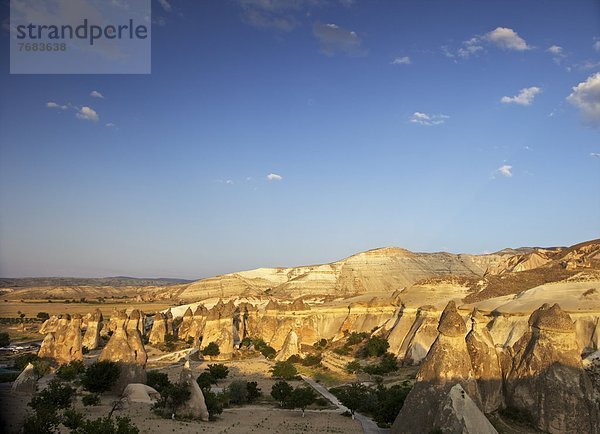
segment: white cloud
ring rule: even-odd
[[[271,174],[268,174],[266,178],[267,178],[268,181],[280,181],[284,178],[282,176],[274,173],[269,173]]]
[[[47,102],[46,105],[47,108],[55,108],[63,110],[65,110],[69,107],[65,105],[60,105],[54,102]]]
[[[104,97],[99,91],[93,90],[90,94],[91,97],[99,98],[104,99]]]
[[[594,51],[600,52],[600,40],[596,40],[593,46],[593,48],[596,50]]]
[[[163,9],[167,12],[171,12],[172,11],[172,7],[168,0],[158,0]]]
[[[510,165],[502,165],[495,171],[505,177],[512,177],[513,175],[512,170],[512,166]]]
[[[563,53],[563,48],[557,45],[551,45],[546,51],[553,54],[558,55]]]
[[[76,114],[76,117],[83,120],[93,121],[95,122],[99,120],[99,117],[96,111],[91,108],[87,106],[84,106],[80,108]]]
[[[513,29],[502,27],[498,27],[494,30],[489,32],[485,35],[485,39],[493,43],[503,49],[519,51],[524,51],[533,48],[527,44],[525,40],[518,35]]]
[[[596,158],[600,158],[600,153],[590,153],[590,156]]]
[[[108,123],[106,123],[105,126],[109,128],[113,128],[117,126],[114,123],[110,122]]]
[[[600,72],[589,77],[583,82],[572,88],[572,93],[567,97],[567,101],[580,109],[587,122],[592,126],[600,127]]]
[[[394,59],[391,63],[393,65],[407,65],[412,63],[412,62],[409,56],[402,56],[404,57],[399,57]]]
[[[511,97],[503,96],[500,100],[501,103],[508,104],[516,104],[520,105],[527,106],[531,105],[536,95],[542,91],[539,87],[532,86],[534,87],[525,88],[521,89],[517,95]]]
[[[319,40],[320,50],[323,54],[333,55],[337,52],[342,52],[348,55],[358,56],[366,54],[366,50],[362,47],[362,41],[354,31],[348,30],[331,23],[327,24],[315,23],[313,27],[313,35]]]
[[[431,126],[443,124],[446,120],[451,117],[443,114],[437,115],[429,115],[425,113],[421,112],[414,112],[410,117],[410,122],[426,126]]]

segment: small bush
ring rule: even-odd
[[[78,412],[72,408],[67,408],[63,413],[62,424],[66,427],[75,430],[80,427],[84,420],[84,415]]]
[[[171,385],[167,374],[155,371],[147,371],[147,379],[146,384],[151,387],[155,389],[156,391],[160,393],[164,390]]]
[[[202,351],[202,354],[206,356],[217,356],[220,354],[220,350],[218,344],[214,342],[210,342]]]
[[[82,402],[84,406],[96,406],[100,405],[100,396],[97,394],[88,394],[82,397]]]
[[[302,365],[307,366],[316,366],[321,364],[322,357],[320,354],[316,355],[314,355],[308,354],[302,361]]]
[[[359,333],[355,332],[353,332],[348,336],[347,343],[349,345],[355,345],[362,342],[369,337],[369,334],[365,332]]]
[[[9,334],[5,332],[1,332],[0,335],[0,347],[7,347],[10,343],[10,339]]]
[[[296,368],[292,363],[285,361],[275,362],[275,365],[271,368],[272,376],[275,378],[286,380],[290,380],[294,379],[298,376],[298,372]]]
[[[43,321],[47,320],[51,317],[50,316],[47,312],[38,312],[36,316],[37,318],[42,320]]]
[[[350,354],[351,350],[347,345],[344,345],[344,346],[336,348],[335,347],[332,351],[336,354],[346,356]]]
[[[172,384],[164,390],[161,394],[162,399],[166,406],[171,409],[173,414],[176,414],[177,409],[187,401],[191,397],[191,392],[188,383],[183,382]]]
[[[47,388],[37,393],[31,400],[28,405],[38,413],[48,413],[48,411],[56,411],[56,409],[63,409],[69,407],[76,390],[70,386],[63,383],[58,379],[56,378],[50,381]]]
[[[302,363],[302,359],[299,355],[295,354],[291,356],[287,359],[287,362],[292,363],[298,363],[298,364]]]
[[[377,357],[381,356],[386,353],[389,347],[389,343],[385,338],[378,336],[372,336],[367,342],[359,351],[357,355],[361,357]]]
[[[356,360],[353,361],[348,363],[347,362],[346,368],[345,368],[348,373],[358,373],[362,371],[362,367],[360,363]]]
[[[236,381],[231,382],[228,388],[230,402],[233,404],[240,405],[246,404],[248,401],[248,395],[247,382],[239,380],[234,380]]]
[[[216,380],[223,379],[227,378],[227,377],[229,373],[229,369],[223,364],[209,364],[207,368],[205,370],[210,373],[211,376]]]
[[[23,371],[26,366],[30,363],[40,360],[40,359],[36,354],[30,353],[24,353],[26,354],[19,355],[13,359],[14,363],[14,367],[16,370]]]
[[[217,394],[213,392],[209,391],[205,391],[204,394],[205,401],[209,415],[209,420],[215,420],[217,416],[221,414],[223,410],[223,401],[224,397],[223,394]]]
[[[108,416],[103,418],[99,418],[94,420],[84,420],[77,429],[71,432],[73,434],[139,434],[139,430],[131,421],[128,417],[116,417],[115,422]]]
[[[117,381],[120,375],[120,369],[117,363],[110,361],[100,361],[88,366],[82,378],[82,384],[85,389],[93,393],[102,393],[109,390]]]
[[[318,350],[324,349],[327,345],[328,343],[327,339],[321,338],[323,339],[321,339],[313,344],[313,347]]]
[[[269,346],[265,346],[267,347],[263,347],[260,351],[263,356],[268,359],[272,359],[274,358],[276,354],[276,350],[273,347]]]
[[[248,402],[251,403],[255,401],[257,399],[262,395],[261,390],[261,389],[257,387],[257,382],[253,381],[251,382],[247,382],[246,384],[248,395]]]
[[[75,360],[67,364],[60,366],[56,373],[57,377],[63,380],[67,381],[71,381],[75,379],[79,375],[84,373],[86,368],[83,361]]]

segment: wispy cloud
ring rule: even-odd
[[[158,0],[159,3],[163,9],[167,12],[171,12],[172,10],[172,6],[169,2],[168,0]]]
[[[91,93],[90,91],[90,96],[96,98],[104,99],[104,97],[99,91],[95,90],[94,89]]]
[[[530,50],[532,47],[526,43],[526,41],[521,37],[511,28],[497,27],[496,29],[487,33],[484,37],[487,40],[491,42],[500,48],[508,50],[523,51]]]
[[[283,177],[281,175],[273,173],[269,173],[266,178],[267,178],[268,181],[279,181],[283,180]]]
[[[590,156],[594,158],[600,158],[600,153],[590,153]]]
[[[110,122],[108,123],[107,123],[104,125],[108,128],[114,128],[117,126],[114,123]]]
[[[560,64],[562,61],[566,56],[562,47],[557,45],[551,45],[546,51],[552,55],[552,58],[555,63]]]
[[[513,166],[504,164],[506,165],[504,165],[500,166],[495,172],[505,177],[512,177],[513,175],[512,171],[513,167]]]
[[[47,108],[55,109],[59,109],[64,110],[68,109],[68,106],[66,105],[60,105],[54,102],[47,102],[46,105]]]
[[[572,93],[567,97],[567,101],[572,104],[580,110],[586,122],[591,126],[596,127],[600,127],[600,72],[589,77],[583,82],[572,88]]]
[[[391,63],[393,65],[408,65],[412,63],[412,62],[409,56],[404,56],[402,57],[398,57],[394,59]]]
[[[597,40],[593,45],[594,50],[598,52],[600,52],[600,40]]]
[[[325,24],[319,23],[315,23],[313,27],[313,34],[319,41],[320,51],[327,55],[333,55],[340,52],[353,56],[357,56],[366,55],[366,50],[362,47],[362,42],[356,32],[345,29],[333,23]]]
[[[87,106],[83,106],[77,111],[76,116],[79,119],[96,122],[100,119],[96,111],[91,108]]]
[[[517,95],[509,97],[510,96],[503,96],[500,100],[501,103],[508,104],[515,104],[524,106],[528,106],[532,104],[535,96],[541,92],[541,88],[534,86],[533,87],[525,88],[521,89]]]
[[[409,120],[411,123],[415,123],[420,125],[429,126],[433,126],[443,124],[446,120],[450,118],[450,116],[442,114],[436,115],[429,115],[425,113],[421,112],[415,112],[410,116]]]

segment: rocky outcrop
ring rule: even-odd
[[[129,318],[124,311],[118,312],[114,315],[116,328],[109,341],[102,351],[98,359],[99,361],[108,360],[118,363],[121,370],[118,382],[114,387],[113,391],[120,394],[129,383],[145,383],[146,378],[145,367],[147,359],[147,354],[143,345],[138,326],[140,315],[139,311],[133,310]]]
[[[169,308],[165,314],[166,322],[167,334],[172,336],[176,336],[176,331],[174,326],[173,315],[170,308]]]
[[[149,342],[155,345],[164,343],[167,335],[167,323],[166,318],[164,314],[159,312],[154,315],[153,319],[153,323],[149,338]]]
[[[205,421],[209,421],[209,415],[203,394],[191,371],[189,361],[186,362],[180,374],[180,382],[187,384],[191,393],[190,397],[177,411],[178,415],[191,418],[198,419]]]
[[[528,411],[531,415],[535,424],[539,429],[552,433],[599,433],[600,417],[597,404],[594,399],[592,383],[584,370],[575,334],[575,327],[569,315],[556,304],[552,306],[545,304],[530,315],[529,321],[530,331],[517,341],[512,350],[514,354],[511,368],[506,379],[506,397],[507,405]]]
[[[482,401],[482,410],[486,413],[490,413],[497,410],[503,406],[502,371],[500,363],[493,340],[488,330],[485,326],[489,320],[481,312],[474,310],[471,315],[471,329],[466,338],[466,343],[470,358],[475,378],[476,378]]]
[[[286,338],[282,348],[278,353],[274,360],[279,361],[286,361],[290,356],[300,354],[300,350],[299,345],[298,336],[294,330],[290,330]]]
[[[132,383],[127,385],[123,392],[123,395],[126,399],[128,403],[141,403],[151,405],[160,399],[160,394],[153,388],[147,385],[139,383]]]
[[[98,348],[100,340],[100,331],[102,327],[103,316],[100,309],[96,309],[91,315],[88,319],[87,324],[87,328],[81,345],[89,350],[91,350]]]
[[[52,332],[56,332],[57,326],[58,326],[58,322],[60,317],[56,315],[51,315],[50,318],[43,322],[41,326],[40,325],[39,333],[45,335]]]
[[[453,434],[497,434],[496,430],[490,422],[460,385],[456,384],[449,391],[445,399],[441,404],[434,424],[442,433]]]
[[[17,378],[13,383],[11,387],[11,391],[15,393],[32,394],[36,393],[37,387],[37,374],[34,367],[31,363],[28,363],[24,370],[20,374]]]
[[[76,314],[71,318],[67,316],[60,318],[57,323],[54,331],[47,334],[42,343],[38,352],[38,357],[45,357],[54,359],[60,365],[69,363],[75,360],[83,360],[82,339],[81,335],[82,319],[80,315]]]
[[[436,417],[442,402],[455,385],[459,384],[479,408],[481,401],[476,380],[474,376],[469,355],[465,341],[466,327],[464,322],[457,310],[454,302],[450,302],[442,313],[438,327],[439,334],[423,361],[416,377],[416,381],[392,427],[392,433],[426,433],[442,427],[436,425]]]
[[[190,336],[190,332],[193,326],[194,316],[192,310],[188,307],[183,316],[182,321],[179,327],[178,334],[178,338],[186,342]]]
[[[233,318],[235,307],[234,303],[231,301],[225,304],[220,300],[209,312],[207,317],[202,341],[199,348],[201,350],[213,342],[219,346],[220,352],[219,357],[225,359],[230,358],[233,352],[234,343]]]

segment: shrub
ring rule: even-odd
[[[43,321],[47,320],[51,317],[50,316],[47,312],[38,312],[36,316],[37,318],[42,320]]]
[[[246,383],[247,393],[248,402],[251,403],[253,402],[262,395],[261,390],[261,389],[257,387],[257,382],[253,381],[252,382],[248,382]]]
[[[321,354],[315,355],[308,354],[302,361],[302,365],[307,366],[315,366],[320,365],[322,358]]]
[[[0,347],[5,347],[9,345],[10,343],[10,339],[9,334],[5,332],[1,332],[0,335]]]
[[[30,353],[24,353],[26,354],[19,355],[13,359],[14,361],[14,367],[16,370],[23,371],[26,366],[30,363],[32,363],[40,359],[36,354]]]
[[[73,434],[139,434],[139,430],[131,421],[128,417],[116,417],[116,421],[113,420],[108,416],[103,418],[99,418],[94,420],[84,420],[77,429],[71,432]]]
[[[389,347],[389,343],[385,338],[378,336],[372,336],[367,342],[365,346],[361,348],[358,354],[361,357],[377,357],[381,356],[386,353]]]
[[[285,361],[280,361],[275,363],[275,364],[271,369],[272,377],[281,379],[286,380],[290,380],[294,379],[298,376],[298,372],[296,368],[292,363]]]
[[[171,385],[167,374],[155,371],[147,371],[147,377],[146,384],[151,387],[153,387],[156,391],[160,393],[164,390]]]
[[[336,348],[335,347],[332,351],[336,354],[345,356],[350,354],[351,349],[346,345],[344,345],[344,346]]]
[[[313,347],[316,349],[323,349],[327,346],[328,342],[327,339],[321,338],[323,339],[321,339],[313,344]]]
[[[76,360],[72,360],[69,364],[61,365],[56,373],[57,377],[63,380],[67,381],[71,381],[75,379],[79,375],[85,373],[85,365],[82,361]]]
[[[292,386],[291,386],[285,381],[278,381],[272,386],[271,395],[277,402],[279,402],[280,406],[283,407],[290,396],[293,390]]]
[[[87,394],[82,397],[82,402],[84,406],[96,406],[100,405],[100,396],[97,394]]]
[[[349,345],[355,345],[362,342],[369,337],[369,334],[365,332],[359,333],[355,332],[353,332],[348,336],[347,343]]]
[[[223,398],[223,394],[217,394],[211,391],[203,391],[204,395],[205,401],[209,415],[209,420],[215,420],[216,416],[220,415],[223,410],[223,404],[222,402]]]
[[[287,362],[294,363],[302,363],[302,359],[299,355],[295,354],[291,356],[287,359]]]
[[[208,371],[212,377],[216,380],[223,379],[227,378],[229,371],[229,369],[223,364],[209,364],[205,371]]]
[[[379,362],[376,364],[369,365],[363,368],[364,372],[373,375],[384,375],[390,372],[393,372],[398,370],[396,359],[394,355],[390,353],[385,353]]]
[[[236,381],[231,382],[228,388],[230,402],[233,404],[240,405],[246,404],[248,401],[248,395],[247,382],[239,380],[234,380]]]
[[[202,351],[202,354],[206,356],[217,356],[220,354],[220,350],[218,344],[214,342],[210,342]]]
[[[86,390],[95,393],[102,393],[109,390],[117,381],[120,375],[120,369],[117,363],[110,361],[100,361],[88,366],[82,378],[82,384]]]
[[[69,407],[76,390],[70,386],[63,383],[58,379],[56,378],[50,381],[47,388],[37,393],[31,400],[28,405],[38,413],[48,413],[48,410],[55,411],[58,409],[63,409]]]
[[[62,424],[66,427],[74,430],[81,426],[81,425],[84,420],[84,415],[78,412],[72,408],[69,408],[63,412]]]
[[[374,420],[381,426],[386,427],[392,424],[400,411],[408,394],[412,388],[408,385],[395,385],[387,389],[383,388],[379,388],[377,394],[377,405],[375,411],[373,412]]]
[[[303,387],[298,387],[294,389],[289,398],[289,402],[291,407],[296,408],[300,408],[302,411],[303,418],[304,416],[305,409],[315,401],[316,397],[314,390],[308,386]]]
[[[176,410],[182,405],[190,398],[191,394],[190,388],[186,382],[181,382],[177,383],[171,384],[160,394],[166,406],[171,409],[173,414],[176,414]]]
[[[201,373],[196,380],[198,384],[203,391],[211,389],[212,385],[217,383],[218,382],[214,378],[210,373],[211,372],[206,371],[206,372]]]
[[[276,350],[273,347],[269,346],[264,346],[260,351],[263,356],[268,359],[272,359],[274,358],[276,354]]]
[[[361,372],[362,368],[361,364],[356,360],[353,361],[348,363],[347,362],[346,368],[345,368],[348,373],[357,373]]]

